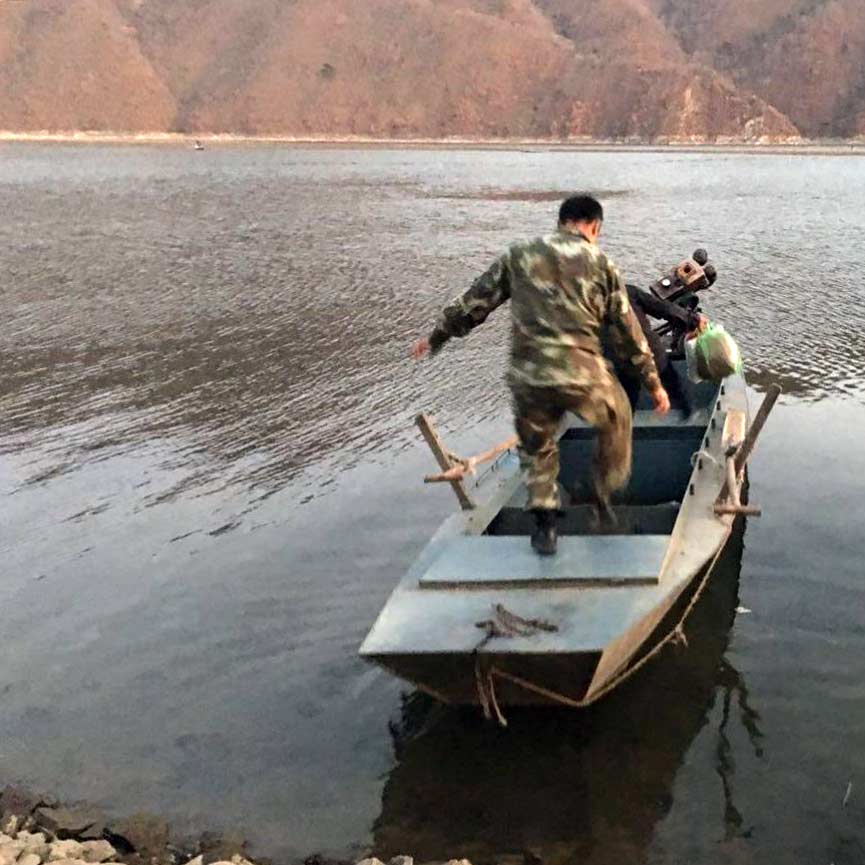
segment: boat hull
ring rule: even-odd
[[[733,529],[734,517],[715,514],[714,505],[725,483],[725,454],[744,434],[747,415],[745,383],[738,375],[713,388],[702,386],[692,395],[700,400],[697,412],[664,420],[645,410],[635,412],[633,479],[618,509],[623,518],[616,535],[600,535],[578,493],[566,510],[559,553],[552,561],[533,556],[528,547],[531,520],[521,509],[526,493],[517,456],[508,453],[472,493],[487,493],[477,508],[448,518],[397,587],[362,646],[361,655],[445,703],[489,706],[547,705],[584,706],[596,701],[628,677],[636,664],[676,628],[691,599],[708,578]],[[579,490],[592,452],[592,431],[576,418],[569,418],[560,437],[562,487]]]

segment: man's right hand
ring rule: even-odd
[[[420,360],[429,353],[431,348],[429,339],[425,337],[418,339],[412,344],[411,351],[411,357],[416,361]]]
[[[666,390],[661,386],[650,394],[654,407],[655,412],[662,416],[666,415],[669,411],[671,406],[669,397]]]

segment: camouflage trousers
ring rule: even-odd
[[[628,398],[618,382],[607,369],[605,376],[600,376],[588,386],[535,387],[512,382],[511,387],[517,434],[520,440],[520,455],[527,472],[528,510],[559,510],[561,506],[558,483],[559,465],[558,429],[565,411],[573,412],[596,429],[597,435],[592,468],[593,494],[604,501],[609,501],[611,494],[625,485],[630,477],[632,457],[632,414]]]

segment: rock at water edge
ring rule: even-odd
[[[22,853],[35,855],[42,860],[47,859],[49,852],[49,845],[44,833],[32,833],[25,831],[20,831],[15,840],[22,845]]]
[[[235,833],[226,833],[206,832],[200,837],[199,848],[203,857],[204,865],[221,861],[232,861],[246,850],[247,842],[243,836]]]
[[[22,818],[30,815],[35,809],[44,804],[43,797],[37,796],[19,787],[7,785],[0,795],[0,819],[6,822],[9,816],[16,816]]]
[[[34,816],[39,826],[54,834],[59,838],[66,839],[77,837],[95,825],[103,823],[103,816],[97,812],[83,809],[41,807],[37,809]]]
[[[74,859],[83,861],[84,846],[79,842],[72,839],[54,841],[49,847],[48,861],[57,862]]]
[[[113,846],[107,840],[97,840],[95,841],[87,841],[82,844],[83,849],[82,858],[89,863],[102,863],[115,857],[116,852]]]
[[[105,837],[123,852],[136,852],[146,859],[156,858],[161,861],[165,861],[169,835],[168,823],[160,818],[145,814],[140,814],[108,824]]]

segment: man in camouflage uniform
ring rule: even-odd
[[[592,477],[592,493],[601,519],[614,520],[609,504],[611,494],[625,485],[630,477],[632,418],[629,401],[602,354],[601,333],[604,327],[620,360],[636,368],[659,413],[669,410],[669,399],[660,382],[650,348],[629,303],[627,290],[616,268],[596,244],[604,217],[600,203],[588,196],[575,196],[561,204],[558,231],[545,237],[513,245],[465,293],[447,306],[429,337],[415,342],[412,353],[416,359],[438,351],[449,338],[465,336],[506,300],[511,301],[512,336],[508,379],[524,463],[527,467],[528,509],[535,513],[537,524],[531,544],[542,555],[556,552],[557,518],[561,507],[557,481],[559,472],[558,428],[565,411],[572,411],[598,430]]]

